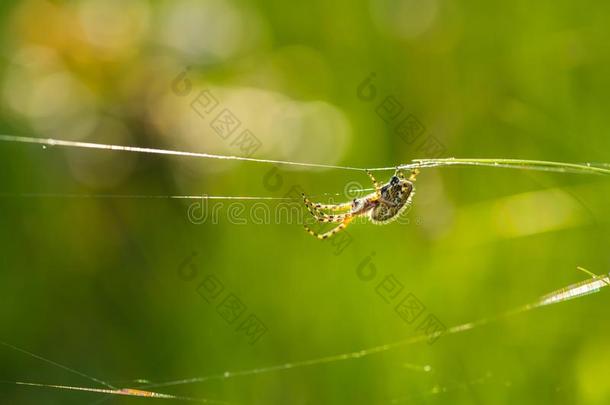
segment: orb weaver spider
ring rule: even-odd
[[[375,192],[361,198],[357,198],[350,202],[335,204],[312,203],[303,193],[304,202],[309,211],[318,222],[340,223],[338,226],[325,233],[317,233],[305,225],[306,232],[319,239],[326,239],[346,228],[356,216],[367,216],[371,223],[380,225],[392,222],[409,207],[415,192],[414,182],[420,170],[412,169],[410,178],[406,179],[403,172],[399,168],[386,184],[380,185],[370,171],[366,171],[374,186]],[[323,212],[324,209],[338,214],[331,214]]]

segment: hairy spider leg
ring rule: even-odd
[[[373,183],[375,190],[376,197],[379,198],[381,197],[381,187],[379,183],[378,183],[376,179],[373,175],[369,170],[366,170],[366,172],[369,177]]]
[[[421,172],[416,168],[415,168],[411,170],[411,174],[409,178],[409,181],[414,182],[416,181],[416,176]]]
[[[347,209],[351,209],[352,203],[353,202],[346,202],[348,203],[331,204],[327,204],[315,203],[314,206],[317,210],[325,210],[338,211],[342,211]]]
[[[324,209],[332,211],[343,211],[351,208],[352,203],[330,204],[312,203],[303,193],[302,195],[303,199],[306,206],[311,214],[315,217],[326,215],[320,210]]]
[[[336,223],[344,221],[347,218],[353,217],[353,213],[337,214],[338,215],[327,214],[319,212],[318,215],[314,215],[314,217],[318,222],[329,223]]]
[[[322,206],[322,204],[314,204],[303,195],[304,201],[309,211],[316,220],[320,222],[340,222],[349,216],[353,215],[350,213],[346,213],[334,215],[330,215],[323,212],[318,209],[318,205]],[[336,211],[338,210],[335,205],[327,205]],[[346,206],[351,208],[351,202]],[[347,204],[341,204],[337,206],[339,206],[345,205]]]
[[[321,240],[326,239],[346,228],[352,220],[354,218],[350,216],[350,217],[345,218],[341,224],[327,232],[321,234],[317,233],[308,227],[304,226],[306,231],[311,235]]]

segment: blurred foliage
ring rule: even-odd
[[[301,188],[309,194],[341,193],[350,181],[370,187],[362,173],[96,151],[72,150],[3,143],[1,147],[0,283],[2,339],[109,382],[143,378],[155,382],[293,362],[380,345],[416,334],[417,322],[405,323],[393,309],[409,291],[447,327],[499,313],[583,278],[575,269],[578,264],[600,273],[608,271],[609,185],[607,178],[487,168],[426,169],[419,177],[410,223],[379,227],[358,223],[347,229],[351,242],[339,254],[335,245],[312,239],[297,223],[254,224],[247,214],[254,203],[245,204],[246,224],[231,223],[229,202],[213,203],[219,220],[195,224],[186,217],[191,200],[101,198],[105,195],[222,195],[283,196]],[[268,0],[64,1],[28,0],[2,3],[2,56],[0,62],[1,133],[240,155],[237,133],[248,128],[262,144],[254,157],[367,167],[388,166],[430,155],[423,142],[435,139],[438,156],[523,158],[575,162],[609,162],[607,124],[610,55],[606,50],[610,3],[561,1],[515,2],[381,0],[284,2]],[[532,312],[465,333],[356,360],[169,388],[167,392],[247,404],[292,403],[397,403],[606,404],[610,400],[607,298],[604,293]],[[256,344],[220,315],[217,300],[210,305],[197,291],[210,274],[225,286],[221,298],[232,292],[268,329]],[[89,386],[90,382],[9,349],[1,349],[0,379]],[[99,395],[2,385],[2,403],[89,403],[101,399]],[[209,126],[221,108],[230,110],[241,123],[240,130],[225,140]],[[192,104],[207,89],[220,103],[214,114],[199,116]],[[388,304],[377,291],[387,275],[404,285],[400,296]],[[425,129],[405,140],[396,129],[406,116],[414,117]],[[386,122],[381,117],[387,96],[399,104],[400,115]],[[363,282],[356,271],[367,259],[377,271],[372,280]],[[24,197],[22,193],[56,193],[65,197]],[[139,399],[109,398],[108,403],[132,403]],[[65,194],[98,195],[91,198],[67,198]]]

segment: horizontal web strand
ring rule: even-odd
[[[400,164],[396,166],[367,168],[277,160],[271,159],[261,159],[237,156],[171,150],[86,142],[61,140],[48,138],[25,137],[10,135],[0,135],[0,141],[9,142],[90,149],[109,150],[139,153],[168,155],[210,159],[242,161],[283,165],[330,169],[358,171],[391,171],[397,168],[408,169],[453,166],[483,166],[518,169],[537,170],[551,172],[589,174],[599,174],[610,175],[610,164],[604,163],[568,163],[534,160],[494,158],[481,159],[475,158],[415,159],[411,164]]]
[[[332,169],[362,171],[362,168],[332,165],[286,161],[267,159],[260,159],[236,156],[219,155],[215,154],[192,152],[170,150],[129,146],[106,144],[52,139],[48,139],[29,137],[22,137],[7,135],[0,135],[0,141],[35,144],[39,144],[47,146],[59,146],[89,149],[109,150],[151,154],[155,154],[179,156],[212,159],[242,161],[299,166]]]

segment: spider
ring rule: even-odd
[[[338,226],[325,233],[317,233],[305,225],[306,232],[319,239],[326,239],[346,228],[356,216],[366,216],[374,224],[386,224],[392,222],[410,206],[412,198],[415,193],[414,183],[419,172],[417,169],[412,170],[410,177],[406,179],[403,172],[398,168],[387,184],[381,186],[369,170],[365,171],[374,185],[375,191],[367,196],[355,199],[351,202],[336,204],[327,204],[313,203],[303,194],[304,202],[310,212],[318,222],[340,223]],[[329,214],[322,211],[341,212],[336,214]]]

